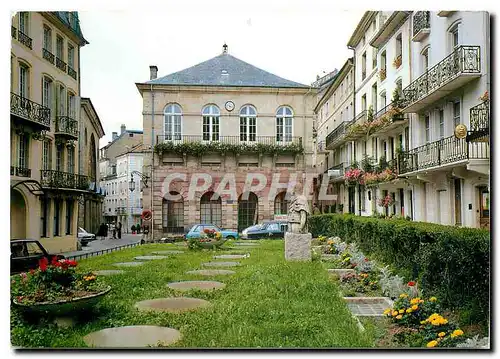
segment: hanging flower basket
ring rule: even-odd
[[[346,171],[344,176],[346,185],[350,186],[358,184],[364,184],[363,176],[364,174],[363,170],[356,168],[352,168]]]

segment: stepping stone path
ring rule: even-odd
[[[168,258],[167,256],[157,255],[153,255],[149,256],[139,256],[133,258],[136,260],[156,260]]]
[[[144,262],[121,262],[119,263],[115,263],[112,265],[119,266],[125,266],[129,267],[140,266],[144,264]]]
[[[216,259],[238,259],[245,258],[249,257],[249,254],[228,254],[224,255],[217,255],[212,258]]]
[[[175,242],[172,244],[179,246],[187,246],[187,243],[183,242]]]
[[[181,339],[181,334],[178,330],[166,327],[142,325],[143,326],[129,326],[104,329],[99,331],[88,334],[83,339],[88,346],[100,348],[139,348],[151,346],[157,346],[160,342],[163,347],[174,343]]]
[[[227,275],[236,274],[236,272],[235,271],[227,270],[192,270],[194,271],[189,271],[185,273],[188,274],[195,274],[207,276],[222,275]]]
[[[196,298],[182,297],[173,297],[169,298],[161,298],[143,301],[136,303],[135,307],[142,311],[153,311],[164,312],[177,313],[184,312],[192,310],[199,308],[207,307],[211,305],[211,303],[205,300]]]
[[[238,262],[209,262],[205,263],[202,263],[202,266],[215,267],[227,267],[238,266],[241,264]]]
[[[172,254],[182,254],[186,253],[185,251],[175,250],[165,250],[167,251],[162,251],[152,252],[153,255],[157,255]]]
[[[98,275],[108,276],[109,275],[122,274],[126,272],[122,270],[101,270],[99,271],[95,271],[94,273]]]
[[[223,287],[227,286],[223,283],[215,281],[182,281],[178,282],[172,282],[168,284],[170,288],[181,291],[185,291],[195,289],[207,291],[209,290],[225,288]]]
[[[375,316],[382,317],[384,316],[383,311],[387,308],[392,307],[393,303],[391,299],[387,297],[342,297],[347,303],[348,307],[354,316]]]

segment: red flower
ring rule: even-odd
[[[35,272],[32,268],[31,270],[30,268],[29,273],[33,275]]]
[[[408,286],[412,287],[415,286],[416,282],[414,281],[410,281],[409,283],[408,281]]]
[[[367,258],[365,258],[365,262],[368,262],[370,260]]]
[[[75,267],[77,266],[77,262],[74,260],[69,260],[67,261],[69,266],[71,267]]]
[[[48,263],[48,259],[45,257],[44,257],[40,260],[39,261],[39,267],[42,272],[46,271]]]
[[[204,233],[208,234],[212,231],[211,230],[207,228],[208,229],[204,229]]]
[[[55,265],[58,261],[56,256],[53,256],[51,260],[51,265]]]

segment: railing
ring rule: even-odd
[[[67,259],[71,259],[75,260],[78,259],[82,259],[100,255],[113,252],[113,251],[120,250],[126,248],[131,248],[140,245],[140,241],[139,241],[135,243],[131,243],[124,245],[116,247],[104,249],[96,251],[83,253],[84,254],[70,255],[64,257]]]
[[[77,78],[77,73],[73,68],[68,65],[68,74],[73,78],[76,80]]]
[[[50,62],[52,64],[54,64],[55,58],[54,54],[53,54],[49,51],[47,49],[43,48],[42,52],[43,58]]]
[[[446,138],[423,145],[403,153],[400,156],[400,174],[443,165],[469,159],[489,159],[489,142],[467,142],[465,138],[459,139],[454,136],[451,136]],[[486,138],[490,136],[483,136]]]
[[[413,19],[413,36],[414,36],[421,30],[430,28],[430,11],[418,11],[414,14]]]
[[[489,129],[489,100],[475,106],[470,109],[470,131],[480,131]]]
[[[20,96],[16,94],[11,92],[11,113],[18,116],[25,118],[50,128],[50,109],[42,105]]]
[[[66,72],[66,70],[67,64],[59,58],[57,56],[56,58],[56,67],[65,72]]]
[[[242,140],[243,137],[239,136],[219,136],[218,141],[210,140],[204,140],[202,135],[157,135],[157,143],[169,142],[180,143],[200,143],[217,142],[227,144],[231,144],[235,145],[244,143],[249,144],[283,145],[296,144],[302,144],[302,137],[296,136],[281,136],[282,140],[278,140],[278,136],[254,136],[255,141]]]
[[[74,137],[78,137],[78,121],[75,120],[67,116],[59,116],[57,117],[56,118],[56,123],[55,132],[64,134],[69,135]]]
[[[28,36],[19,30],[18,31],[18,41],[20,42],[29,48],[32,49],[32,39]]]
[[[340,176],[343,176],[345,172],[346,166],[346,164],[342,163],[331,166],[326,172],[328,173],[329,170],[339,170],[340,172]]]
[[[41,184],[43,187],[56,188],[63,188],[83,190],[89,190],[90,178],[87,176],[71,173],[52,170],[41,170]]]
[[[461,73],[480,73],[481,69],[480,64],[480,46],[458,46],[453,52],[440,62],[425,72],[425,73],[415,80],[403,90],[403,96],[405,107],[409,106],[415,102],[426,96],[431,92],[439,88],[452,79]]]
[[[327,135],[326,140],[326,146],[329,147],[329,146],[334,144],[340,140],[346,133],[346,132],[349,122],[344,121]]]
[[[366,121],[367,117],[367,110],[364,110],[358,114],[352,121],[350,121],[347,127],[349,127],[357,123],[363,123]]]
[[[22,177],[31,177],[31,169],[27,168],[11,166],[11,170],[10,175]]]
[[[17,37],[17,29],[13,26],[11,26],[11,34],[12,38],[16,39]]]

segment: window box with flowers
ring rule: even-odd
[[[39,260],[39,268],[31,270],[27,273],[23,273],[11,277],[11,295],[13,305],[24,312],[43,314],[53,314],[62,315],[72,313],[78,310],[87,309],[94,305],[106,294],[110,291],[111,287],[102,282],[100,278],[92,272],[80,273],[76,271],[77,261],[65,259],[58,260],[54,256],[50,264],[46,258]]]
[[[398,69],[401,66],[402,62],[402,56],[400,55],[398,56],[394,59],[393,64],[394,68]]]
[[[380,79],[380,81],[384,81],[385,80],[387,76],[386,69],[383,69],[379,70],[379,71],[378,75]]]
[[[351,186],[355,186],[353,185],[360,184],[360,185],[364,184],[363,179],[364,171],[358,168],[350,168],[350,169],[346,171],[344,176],[346,185]]]
[[[206,228],[201,234],[199,238],[190,238],[188,242],[188,249],[217,249],[221,247],[225,243],[227,239],[223,238],[221,233],[213,229]]]

